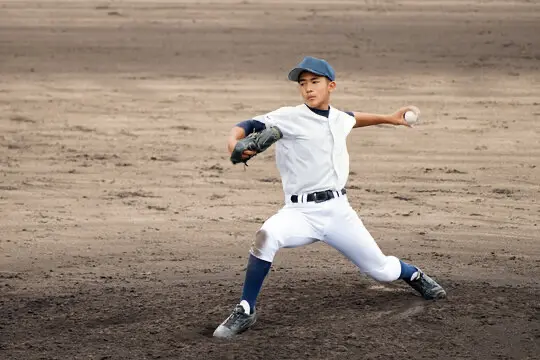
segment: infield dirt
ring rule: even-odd
[[[0,359],[537,359],[540,353],[540,237],[540,6],[535,1],[144,1],[0,1]],[[235,123],[283,106],[302,103],[294,84],[286,80],[287,71],[306,55],[325,57],[337,71],[338,85],[332,104],[344,110],[387,112],[411,103],[423,110],[419,125],[412,129],[381,126],[353,130],[349,138],[351,165],[348,192],[350,201],[385,253],[398,256],[420,266],[448,289],[447,301],[425,302],[403,283],[379,284],[361,274],[344,257],[324,244],[280,251],[258,301],[259,320],[253,329],[230,342],[213,339],[211,334],[239,300],[249,246],[258,227],[282,206],[283,197],[272,149],[251,160],[249,168],[231,165],[226,152],[226,137]]]

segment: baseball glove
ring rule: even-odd
[[[267,128],[260,132],[255,132],[250,134],[244,138],[239,140],[232,151],[230,159],[233,164],[243,163],[247,165],[247,161],[257,154],[253,155],[246,158],[242,158],[244,151],[249,150],[259,153],[266,150],[274,143],[283,137],[283,135],[280,129],[274,126],[274,127]]]

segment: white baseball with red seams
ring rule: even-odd
[[[416,108],[414,108],[405,112],[404,117],[405,121],[410,125],[413,125],[417,123],[420,113],[418,109]]]

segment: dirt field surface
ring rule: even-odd
[[[537,1],[400,1],[212,1],[132,0],[102,1],[0,0],[0,359],[539,359],[540,347],[540,7]],[[339,80],[332,104],[340,109],[386,113],[409,103],[422,108],[421,122],[412,129],[384,126],[356,129],[350,135],[351,172],[348,185],[350,201],[384,251],[420,266],[448,289],[447,301],[425,302],[404,283],[379,284],[364,275],[335,250],[323,244],[279,251],[258,303],[259,319],[254,328],[231,341],[213,339],[212,332],[239,300],[248,252],[256,229],[284,203],[272,149],[252,160],[248,168],[230,163],[225,147],[229,130],[235,123],[283,106],[302,103],[295,85],[286,79],[287,72],[306,55],[324,57],[333,64]]]

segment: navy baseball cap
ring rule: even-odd
[[[335,80],[335,72],[328,62],[323,59],[321,59],[309,56],[306,56],[294,69],[289,72],[288,79],[292,81],[298,82],[300,74],[305,71],[313,73],[317,75],[324,76],[333,81]]]

